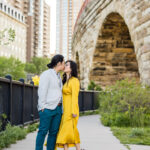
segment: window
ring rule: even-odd
[[[0,9],[4,8],[3,7],[3,4],[1,2],[0,4]]]
[[[8,12],[10,15],[10,8],[8,8]]]
[[[18,18],[20,21],[20,14],[18,14]]]
[[[6,12],[6,4],[4,7],[4,11]]]
[[[17,12],[15,12],[15,16],[17,19]]]
[[[14,12],[13,9],[11,12],[11,13],[13,17]]]

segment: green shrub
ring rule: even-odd
[[[25,138],[28,132],[29,133],[35,131],[38,127],[39,124],[37,123],[30,125],[26,128],[16,126],[12,126],[9,124],[7,124],[6,129],[2,132],[0,132],[0,150],[3,148],[7,147],[11,144],[15,143],[17,140],[21,140]]]
[[[90,81],[89,85],[88,86],[88,90],[103,91],[102,90],[102,88],[93,81]]]
[[[131,131],[130,135],[128,136],[132,137],[139,136],[144,136],[144,129],[142,128],[133,128]]]
[[[101,113],[101,122],[106,126],[111,126],[112,122],[112,119],[110,119],[111,117],[109,114],[105,113]]]
[[[17,80],[21,78],[25,78],[25,74],[24,67],[25,69],[25,64],[20,61],[20,60],[13,57],[8,58],[4,57],[0,57],[0,77],[4,77],[8,74],[9,74],[11,75],[13,80]]]
[[[3,148],[7,147],[11,144],[16,142],[16,140],[20,140],[25,138],[27,133],[26,134],[26,130],[23,128],[18,127],[16,126],[12,126],[9,124],[8,124],[5,131],[1,132],[0,135],[0,149]]]
[[[136,127],[149,126],[150,124],[150,88],[148,87],[144,87],[140,84],[137,84],[134,80],[129,82],[126,78],[125,80],[119,81],[114,85],[110,87],[108,87],[103,91],[100,93],[99,98],[100,102],[99,103],[102,123],[107,126],[131,126]]]
[[[33,57],[31,61],[30,62],[25,64],[25,70],[27,73],[31,73],[40,75],[42,72],[48,69],[47,66],[47,65],[50,61],[50,59],[49,58],[41,57]]]
[[[2,121],[0,119],[0,133],[2,130]]]
[[[29,125],[27,129],[27,133],[33,132],[37,130],[35,129],[37,129],[39,124],[32,124],[30,125]]]
[[[4,130],[5,130],[5,128],[8,122],[7,119],[7,115],[3,113],[4,114],[0,114],[0,132]]]

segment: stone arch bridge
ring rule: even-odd
[[[86,0],[81,9],[74,29],[74,33],[72,43],[72,49],[73,59],[77,61],[79,68],[81,84],[82,88],[86,88],[90,80],[94,80],[98,84],[102,86],[110,85],[111,84],[118,80],[126,78],[131,78],[133,77],[142,82],[150,85],[150,0]]]

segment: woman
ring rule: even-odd
[[[76,150],[80,150],[80,140],[79,133],[77,127],[77,125],[79,117],[79,113],[78,98],[80,88],[80,84],[78,79],[77,76],[77,65],[74,61],[68,60],[65,65],[64,75],[63,82],[64,86],[63,87],[63,113],[61,122],[59,130],[57,137],[56,143],[56,147],[64,148],[64,150],[68,150],[69,147],[76,147]]]

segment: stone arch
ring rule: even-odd
[[[89,76],[89,80],[93,80],[98,84],[102,86],[110,85],[116,82],[116,80],[120,80],[126,78],[130,78],[134,77],[135,78],[139,81],[138,63],[137,64],[136,55],[134,49],[134,45],[132,41],[131,42],[131,37],[129,31],[129,30],[123,18],[119,13],[113,12],[112,11],[105,19],[100,29],[93,56],[92,66],[90,72]]]
[[[76,52],[78,51],[80,58],[80,72],[81,80],[82,87],[87,88],[90,78],[90,72],[93,67],[93,55],[95,55],[95,48],[97,45],[97,38],[100,34],[100,29],[102,28],[104,21],[110,13],[118,13],[124,20],[128,28],[130,35],[131,40],[133,44],[136,57],[138,64],[138,68],[140,76],[140,80],[142,83],[150,85],[150,14],[149,16],[150,9],[150,5],[149,1],[141,1],[137,0],[133,1],[129,0],[124,0],[120,1],[116,0],[106,0],[108,1],[102,0],[87,0],[84,2],[86,2],[83,6],[77,20],[74,30],[73,38],[72,43],[72,57],[75,61]]]

